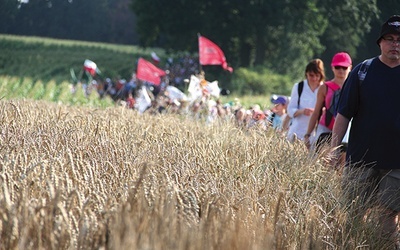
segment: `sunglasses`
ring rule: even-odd
[[[339,66],[335,66],[333,67],[337,70],[342,69],[343,70],[347,70],[348,68],[349,67]]]

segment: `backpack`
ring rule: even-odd
[[[271,124],[272,124],[276,115],[276,113],[272,113],[270,116],[270,120],[269,120]]]
[[[341,89],[336,89],[338,90],[334,90],[334,93],[331,100],[330,105],[328,109],[326,109],[325,119],[325,123],[328,127],[333,117],[336,117],[337,113],[338,104],[340,97]],[[365,78],[367,74],[369,66],[370,66],[374,58],[370,58],[363,61],[358,71],[359,84],[361,85]]]

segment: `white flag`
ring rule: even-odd
[[[189,97],[190,101],[194,101],[202,97],[202,89],[200,83],[200,79],[197,77],[193,75],[191,75],[191,76],[188,88]]]
[[[205,81],[206,83],[205,85],[203,81],[203,85],[202,87],[201,80],[197,77],[193,75],[192,74],[190,81],[188,89],[189,97],[190,100],[193,101],[199,98],[201,98],[203,94],[203,90],[205,90],[212,96],[218,98],[220,97],[220,89],[218,85],[218,81],[215,81],[211,82]]]
[[[218,98],[220,97],[220,89],[218,85],[218,81],[215,81],[211,82],[207,82],[207,84],[205,88],[210,94],[210,95],[215,97]]]
[[[151,99],[149,96],[145,86],[141,86],[143,87],[139,90],[139,94],[135,104],[135,108],[140,112],[138,113],[143,113],[147,108],[151,106]]]
[[[181,101],[185,101],[187,100],[187,96],[180,90],[177,88],[173,86],[167,86],[166,91],[168,93],[168,97],[173,101],[176,100]]]
[[[87,58],[84,62],[84,70],[87,71],[93,76],[97,73],[99,73],[98,67],[97,67],[96,63],[88,59]]]

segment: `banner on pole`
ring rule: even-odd
[[[199,60],[201,65],[221,65],[223,69],[224,69],[232,73],[233,72],[233,68],[228,66],[225,56],[222,50],[214,43],[208,39],[202,36],[199,36]]]

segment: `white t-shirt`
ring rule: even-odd
[[[292,89],[290,101],[288,107],[288,116],[292,117],[290,126],[288,132],[287,137],[289,141],[293,141],[295,135],[299,139],[303,140],[303,138],[308,128],[308,124],[311,116],[301,115],[294,117],[294,113],[299,109],[310,108],[314,109],[316,103],[318,91],[319,87],[312,91],[309,85],[307,80],[304,80],[304,85],[302,93],[300,99],[300,103],[298,107],[298,83],[294,84]]]

